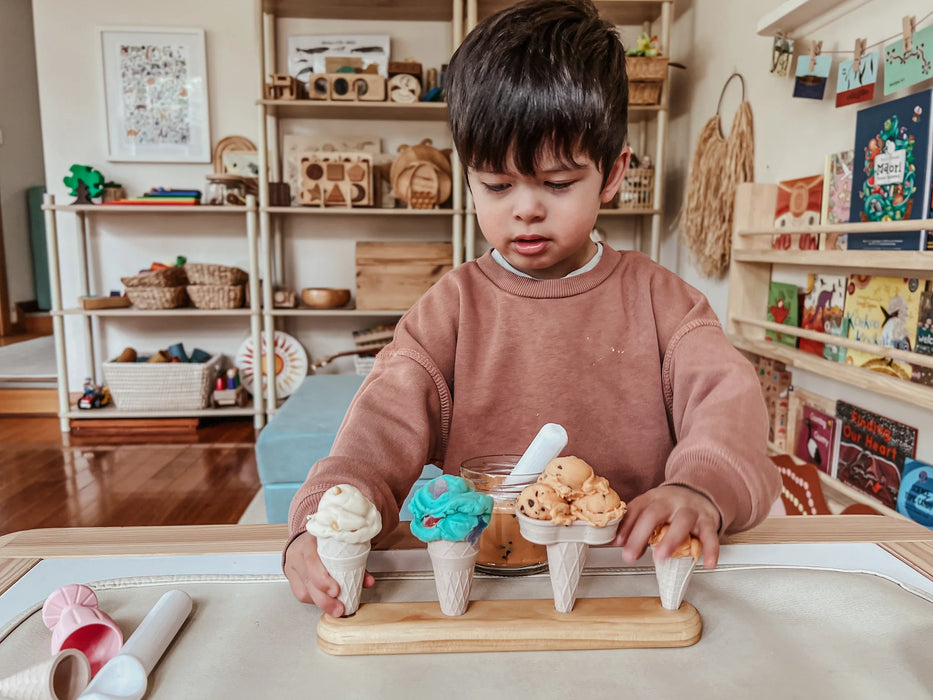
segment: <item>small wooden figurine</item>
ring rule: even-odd
[[[82,205],[93,204],[92,199],[102,194],[105,180],[102,174],[90,166],[75,164],[70,167],[71,174],[63,179],[64,184],[71,189],[70,194],[77,198],[72,204]]]
[[[399,147],[399,155],[391,166],[390,175],[393,196],[406,204],[410,209],[433,209],[446,202],[450,198],[452,187],[452,171],[448,153],[432,147],[430,139],[424,139],[420,144],[412,146],[403,145]]]
[[[276,100],[295,100],[299,98],[299,81],[295,78],[286,74],[271,74],[269,82],[264,84],[264,95],[265,99]]]

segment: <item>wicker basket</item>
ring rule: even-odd
[[[650,209],[653,205],[654,181],[654,168],[631,168],[626,173],[620,188],[618,209]]]
[[[662,82],[666,79],[669,61],[668,57],[658,56],[653,57],[639,56],[626,56],[626,69],[629,82]]]
[[[130,411],[195,410],[207,407],[222,360],[222,355],[214,355],[206,363],[173,363],[103,362],[103,374],[117,410]]]
[[[141,310],[152,310],[178,308],[185,305],[188,299],[184,285],[171,287],[126,287],[126,294],[133,306]]]
[[[199,309],[231,309],[240,308],[244,302],[244,285],[188,285],[187,293],[193,305]]]
[[[663,82],[629,82],[629,104],[634,105],[655,105],[660,104]]]
[[[188,283],[184,267],[180,266],[173,266],[164,269],[144,272],[137,275],[126,277],[122,277],[121,280],[126,287],[182,287]]]
[[[193,285],[205,285],[224,286],[241,285],[246,283],[248,279],[248,274],[239,268],[215,264],[193,263],[186,263],[184,267],[189,283]]]

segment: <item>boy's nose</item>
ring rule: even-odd
[[[542,200],[536,193],[530,190],[524,190],[519,193],[514,202],[513,215],[516,220],[528,223],[539,221],[545,218],[546,209]]]

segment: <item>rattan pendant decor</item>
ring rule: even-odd
[[[685,199],[679,218],[684,243],[693,256],[700,272],[707,277],[721,277],[728,268],[730,261],[734,196],[738,184],[752,181],[754,176],[754,138],[751,105],[745,100],[745,79],[738,73],[733,73],[723,86],[716,113],[704,126],[699,135],[697,145],[691,161]],[[728,136],[723,136],[720,114],[723,96],[729,83],[736,77],[742,84],[742,100],[733,119],[732,127]]]

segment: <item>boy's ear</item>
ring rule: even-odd
[[[600,202],[607,203],[611,201],[619,189],[622,182],[629,163],[631,152],[628,147],[624,147],[611,167],[606,183],[600,195]]]

